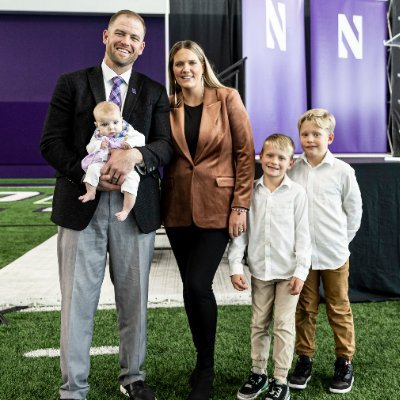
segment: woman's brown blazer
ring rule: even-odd
[[[171,162],[164,170],[164,174],[162,186],[162,202],[163,222],[165,227],[184,227],[193,224],[202,228],[221,228],[228,227],[228,221],[231,207],[242,207],[249,208],[251,200],[255,167],[254,148],[252,132],[247,112],[237,91],[230,88],[220,88],[218,89],[205,89],[204,93],[202,114],[197,147],[194,159],[190,155],[185,136],[184,125],[184,106],[182,100],[177,108],[174,104],[174,98],[170,97],[170,118],[172,137],[175,153]]]

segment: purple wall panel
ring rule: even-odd
[[[252,0],[243,2],[243,55],[248,58],[246,62],[246,106],[252,123],[256,152],[259,153],[264,139],[269,135],[276,132],[287,134],[292,137],[296,144],[296,152],[301,152],[297,129],[297,119],[306,109],[305,41],[304,36],[304,0]]]
[[[53,172],[40,155],[39,143],[45,115],[57,79],[60,74],[102,63],[104,53],[104,46],[102,42],[102,31],[107,25],[109,16],[55,15],[22,15],[0,14],[0,37],[8,39],[0,41],[0,77],[1,81],[0,102],[0,119],[4,122],[0,127],[0,137],[3,143],[0,165],[0,177],[43,177],[52,176]],[[144,53],[135,64],[135,69],[145,74],[165,85],[165,66],[164,17],[159,17],[145,18],[147,27],[146,46]]]
[[[311,38],[311,66],[312,108],[326,108],[335,115],[337,122],[334,141],[330,147],[332,151],[344,153],[375,153],[387,152],[386,126],[386,51],[383,42],[386,36],[386,21],[387,3],[375,0],[310,0]]]

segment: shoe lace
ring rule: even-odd
[[[279,398],[282,391],[283,390],[281,386],[279,385],[274,381],[272,383],[271,381],[271,386],[272,386],[270,391],[269,394],[272,398]]]
[[[253,373],[251,373],[248,379],[246,386],[254,386],[258,384],[260,382],[261,376],[257,374]]]

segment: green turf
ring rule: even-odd
[[[57,232],[57,228],[50,220],[50,212],[42,212],[40,211],[51,206],[51,199],[54,189],[54,180],[48,179],[41,180],[37,179],[33,180],[18,180],[0,179],[0,198],[5,198],[5,192],[25,192],[27,191],[38,192],[38,195],[25,199],[17,201],[10,201],[0,202],[0,268],[4,267],[14,260],[52,236]],[[23,187],[23,185],[35,185],[30,187]],[[20,187],[14,185],[21,185]]]
[[[357,353],[354,361],[355,373],[355,384],[352,393],[341,395],[332,395],[327,390],[333,370],[333,338],[324,313],[320,314],[317,335],[318,350],[315,359],[313,377],[306,391],[292,391],[292,400],[326,400],[335,398],[361,400],[399,399],[400,375],[400,326],[399,322],[400,302],[353,304],[357,343]],[[22,400],[57,399],[60,381],[59,358],[24,358],[22,353],[41,348],[58,347],[59,337],[59,312],[42,312],[38,313],[17,313],[5,314],[11,325],[0,325],[0,400]],[[171,400],[184,399],[188,391],[187,380],[194,363],[194,354],[183,308],[151,309],[149,315],[148,357],[146,363],[148,382],[156,389],[158,400]],[[0,192],[9,191],[31,190],[41,192],[37,197],[16,202],[0,202],[0,269],[56,233],[56,228],[50,221],[50,213],[37,211],[51,204],[34,204],[51,196],[53,180],[8,180],[0,179]],[[249,341],[250,306],[227,306],[219,308],[219,319],[216,358],[217,379],[214,400],[234,399],[236,391],[246,377],[250,368]],[[117,390],[118,356],[93,356],[90,380],[91,389],[88,399],[110,400],[123,398]],[[118,346],[115,311],[98,311],[93,346]],[[21,185],[30,184],[37,186],[33,188],[3,187],[16,183]]]
[[[35,179],[27,178],[18,179],[12,178],[3,178],[1,179],[0,180],[0,185],[9,185],[7,184],[15,185],[13,184],[22,185],[38,185],[36,184],[43,185],[54,185],[56,179],[52,178],[33,178]]]
[[[334,352],[333,338],[324,313],[320,313],[317,332],[317,353],[314,360],[313,376],[306,391],[292,391],[292,399],[331,400],[335,398],[361,400],[399,399],[400,375],[400,345],[399,302],[353,304],[353,309],[356,329],[357,351],[354,361],[355,381],[352,393],[332,396],[327,390],[333,370]],[[24,313],[5,314],[11,325],[0,325],[0,400],[57,399],[60,381],[59,358],[24,358],[22,353],[41,348],[58,347],[59,335],[59,312]],[[155,389],[159,400],[173,400],[184,399],[188,392],[187,380],[194,362],[194,354],[187,326],[186,317],[182,308],[161,309],[149,309],[148,334],[148,355],[145,367],[148,374],[148,383]],[[219,308],[219,318],[216,354],[216,387],[213,400],[234,399],[236,391],[246,377],[250,368],[249,341],[250,306],[224,306]],[[103,400],[124,399],[118,392],[118,357],[114,355],[92,357],[90,381],[91,389],[87,400]],[[97,312],[93,346],[117,346],[116,315],[112,309]]]

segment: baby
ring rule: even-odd
[[[119,107],[113,103],[108,101],[104,101],[97,104],[93,111],[96,129],[89,143],[86,148],[89,154],[82,160],[82,167],[86,173],[85,177],[83,181],[86,187],[86,193],[78,198],[84,203],[95,199],[97,186],[99,182],[102,167],[109,157],[109,151],[112,149],[127,149],[145,145],[145,139],[144,135],[134,129],[130,124],[123,120]],[[132,170],[126,177],[125,181],[121,184],[121,191],[124,195],[123,208],[121,211],[115,214],[119,221],[124,221],[135,204],[140,179],[139,175],[136,171]]]

